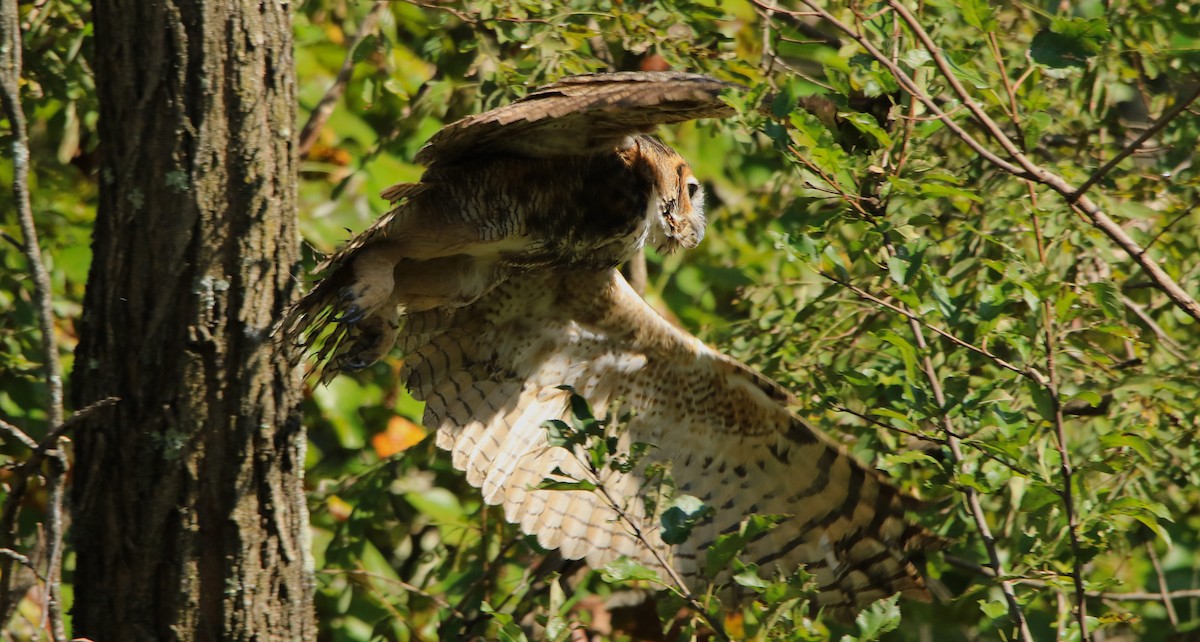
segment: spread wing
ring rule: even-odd
[[[707,547],[720,534],[734,530],[747,513],[788,515],[786,520],[749,545],[744,557],[768,572],[776,565],[788,572],[803,562],[821,585],[820,604],[836,609],[850,610],[897,591],[920,599],[928,596],[908,554],[941,544],[936,536],[904,519],[906,499],[880,475],[864,466],[785,408],[789,396],[773,383],[665,321],[615,271],[530,273],[513,277],[473,305],[451,312],[440,310],[412,316],[401,337],[409,390],[427,402],[425,424],[437,430],[437,441],[489,503],[503,505],[506,517],[548,548],[559,548],[566,559],[585,558],[594,568],[626,555],[663,574],[667,565],[699,587]],[[622,450],[639,441],[654,446],[633,472],[589,471],[577,453],[548,445],[547,419],[570,421],[569,392],[560,387],[566,384],[588,400],[598,416],[615,403],[635,412],[619,434]],[[654,510],[642,498],[659,490],[646,475],[651,464],[667,464],[677,492],[698,497],[717,512],[680,544],[665,544],[660,523],[662,503]],[[558,471],[574,478],[599,482],[607,494],[584,490],[540,490],[537,486]]]
[[[733,109],[720,100],[720,93],[733,85],[702,75],[674,72],[624,72],[573,76],[535,90],[523,99],[487,112],[462,119],[440,130],[416,155],[415,161],[433,167],[490,152],[507,152],[533,156],[579,155],[617,147],[628,135],[648,132],[657,125],[733,114]]]

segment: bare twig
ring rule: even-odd
[[[343,575],[366,578],[391,584],[405,592],[415,594],[430,600],[440,608],[448,610],[455,616],[465,620],[466,616],[456,609],[441,596],[424,590],[417,586],[396,578],[359,568],[351,569],[335,569],[328,568],[315,571],[316,574],[337,575]]]
[[[1062,487],[1059,494],[1063,503],[1068,529],[1068,537],[1072,553],[1071,575],[1074,587],[1074,616],[1083,641],[1089,640],[1087,617],[1087,598],[1083,581],[1081,546],[1078,531],[1078,518],[1074,502],[1073,487],[1074,470],[1070,455],[1065,428],[1065,417],[1061,395],[1057,361],[1058,347],[1057,320],[1056,311],[1049,298],[1042,298],[1041,303],[1043,323],[1042,332],[1046,352],[1045,359],[1048,378],[1042,384],[1050,398],[1055,441],[1060,458],[1060,471],[1062,479]],[[1029,196],[1031,225],[1035,233],[1037,257],[1044,269],[1048,269],[1047,250],[1038,215],[1038,195],[1034,181],[1026,179],[1025,182]],[[989,34],[993,42],[993,51],[1002,75],[1008,77],[993,34]],[[1012,121],[1019,127],[1019,117],[1016,106],[1016,98],[1009,86],[1009,95],[1012,106]],[[1059,619],[1060,630],[1065,624],[1065,620]],[[1058,599],[1061,608],[1065,600]]]
[[[7,433],[23,445],[32,450],[38,447],[38,443],[26,434],[26,433],[15,426],[0,419],[0,430]]]
[[[26,567],[36,575],[39,579],[43,579],[35,564],[26,556],[14,550],[6,548],[0,548],[0,557],[5,557]]]
[[[1079,528],[1073,494],[1074,469],[1071,461],[1065,429],[1065,421],[1060,394],[1058,371],[1056,360],[1057,344],[1054,309],[1046,298],[1042,303],[1045,322],[1043,335],[1046,348],[1046,360],[1048,379],[1044,386],[1050,398],[1056,446],[1060,457],[1060,471],[1062,478],[1062,488],[1060,493],[1068,526],[1067,530],[1072,553],[1071,575],[1075,592],[1075,607],[1074,611],[1082,640],[1090,640],[1087,622],[1087,600],[1081,567],[1082,549],[1078,532]],[[1044,253],[1040,258],[1045,261]]]
[[[1109,601],[1124,602],[1159,602],[1165,600],[1195,599],[1200,597],[1200,589],[1180,589],[1182,590],[1159,592],[1141,591],[1119,592],[1108,592],[1091,590],[1087,592],[1089,598]],[[963,558],[952,555],[945,555],[944,559],[950,565],[975,574],[992,579],[996,578],[994,570]],[[1013,582],[1021,585],[1042,588],[1050,587],[1050,583],[1042,579],[1028,578],[1012,578]]]
[[[1187,216],[1198,206],[1200,206],[1200,199],[1190,205],[1182,212],[1176,216],[1159,230],[1146,244],[1144,249],[1147,250],[1158,241],[1161,236],[1178,222]]]
[[[692,592],[679,574],[657,551],[642,532],[640,528],[600,481],[599,472],[587,461],[588,470],[595,478],[596,490],[600,492],[603,498],[632,532],[635,538],[643,544],[653,555],[671,579],[679,595],[687,601],[691,609],[700,616],[713,631],[717,638],[726,642],[732,642],[725,630],[723,624],[712,617]]]
[[[66,454],[57,445],[58,437],[54,439],[55,449],[47,451],[50,470],[46,477],[47,492],[48,496],[45,521],[46,543],[46,562],[45,581],[47,588],[45,616],[48,622],[53,637],[56,642],[66,640],[61,597],[60,593],[65,522],[63,514],[64,483],[69,464]]]
[[[1145,543],[1149,558],[1155,571],[1160,590],[1159,595],[1167,612],[1168,618],[1172,625],[1173,630],[1178,630],[1179,624],[1179,620],[1173,604],[1172,600],[1169,596],[1168,586],[1162,565],[1155,548],[1153,540]]]
[[[380,16],[389,7],[389,2],[379,0],[363,18],[355,35],[346,45],[346,56],[333,84],[329,88],[310,114],[299,135],[297,152],[300,158],[306,158],[314,143],[321,129],[332,113],[346,86],[354,67],[353,54],[358,45],[372,32]]]
[[[23,243],[19,240],[12,236],[6,232],[0,230],[0,238],[8,242],[18,249],[24,253],[25,247]]]

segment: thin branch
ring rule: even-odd
[[[948,116],[932,98],[918,87],[914,80],[854,28],[840,21],[822,7],[814,0],[800,0],[837,29],[845,33],[888,69],[905,91],[916,98],[953,133],[962,140],[975,152],[985,159],[1011,174],[1023,177],[1027,176],[1027,172],[1019,166],[999,156],[977,140],[959,124]],[[778,15],[786,15],[782,9],[776,8]],[[754,0],[757,5],[759,0]]]
[[[1198,206],[1200,206],[1200,200],[1197,200],[1165,225],[1147,242],[1144,249],[1148,251],[1150,247],[1156,243],[1161,236],[1178,222],[1187,216]]]
[[[430,600],[440,608],[448,610],[459,619],[467,620],[466,616],[456,609],[441,596],[427,591],[417,586],[396,578],[363,569],[327,569],[316,570],[315,574],[338,575],[348,575],[354,577],[363,577],[392,584],[407,593],[415,594]]]
[[[34,303],[36,307],[49,397],[47,420],[49,425],[56,426],[63,421],[63,393],[62,370],[55,341],[51,281],[42,258],[28,189],[30,152],[26,122],[20,102],[20,84],[22,46],[18,21],[17,0],[0,0],[0,107],[11,126],[13,138],[13,189],[18,219],[24,241],[22,246],[34,283]]]
[[[23,43],[21,38],[17,0],[0,0],[0,108],[11,127],[13,139],[13,191],[17,216],[23,239],[22,247],[34,285],[33,300],[38,320],[48,396],[46,412],[49,426],[58,426],[63,423],[63,377],[54,330],[53,297],[51,281],[42,258],[29,192],[30,153],[26,120],[20,102]],[[48,569],[46,575],[47,613],[54,642],[66,641],[60,604],[60,584],[58,580],[62,539],[62,504],[61,481],[68,464],[65,454],[54,449],[56,464],[47,478],[52,491],[49,498],[47,529]],[[4,507],[0,524],[0,546],[7,548],[16,538],[16,519],[25,485],[25,476],[20,476],[14,483]],[[6,620],[15,597],[11,595],[13,560],[8,556],[0,565],[0,625]],[[38,459],[39,448],[30,456],[30,460]]]
[[[16,440],[32,451],[38,447],[38,443],[17,427],[0,419],[0,430],[7,433]]]
[[[590,461],[585,461],[589,471],[596,480],[595,485],[597,489],[623,522],[632,530],[634,536],[652,553],[674,583],[680,596],[686,600],[694,612],[698,614],[713,631],[717,638],[726,642],[731,640],[721,623],[714,619],[695,596],[673,566],[666,562],[642,532],[640,528],[608,491],[604,484],[600,482],[599,472],[591,465]],[[587,460],[586,456],[581,458]],[[576,452],[577,457],[581,456]]]
[[[1185,348],[1172,337],[1151,317],[1144,307],[1123,294],[1119,294],[1118,297],[1120,301],[1146,324],[1159,340],[1163,348],[1174,357],[1182,361],[1191,361],[1185,353]]]
[[[36,566],[28,557],[14,550],[6,548],[0,548],[0,557],[5,557],[26,567],[36,575],[39,580],[43,579]]]
[[[31,447],[32,453],[16,470],[9,482],[9,490],[0,512],[0,548],[7,549],[16,538],[17,519],[29,482],[46,458],[50,458],[52,469],[45,479],[50,499],[47,509],[46,538],[48,572],[37,576],[45,579],[47,587],[47,612],[56,640],[64,640],[61,607],[57,586],[61,570],[61,560],[63,520],[62,513],[62,483],[68,467],[66,456],[58,446],[60,438],[86,418],[103,408],[114,404],[120,399],[110,396],[86,407],[55,427],[37,444],[22,431],[6,422],[0,422],[0,427],[11,434],[24,436],[23,443]],[[14,575],[12,571],[13,556],[5,556],[0,563],[0,616],[7,614],[15,602],[12,590]]]
[[[862,299],[888,309],[904,316],[910,321],[918,324],[959,346],[981,355],[990,360],[997,365],[1014,373],[1028,378],[1039,384],[1044,383],[1044,377],[1032,369],[1019,367],[997,356],[984,348],[974,345],[924,321],[920,316],[903,307],[887,302],[852,284],[837,277],[824,272],[818,272],[821,276],[849,290]]]
[[[1126,593],[1089,591],[1088,596],[1104,600],[1134,602],[1157,602],[1166,600],[1169,604],[1172,600],[1200,598],[1200,589],[1188,589],[1166,592],[1130,592]]]
[[[1074,587],[1074,616],[1083,641],[1089,640],[1087,617],[1087,597],[1083,581],[1082,560],[1078,518],[1074,502],[1073,481],[1075,472],[1071,461],[1065,427],[1065,418],[1057,363],[1058,341],[1056,311],[1049,298],[1042,298],[1041,304],[1043,321],[1042,334],[1046,352],[1045,359],[1048,378],[1043,385],[1050,399],[1053,416],[1055,443],[1060,459],[1060,468],[1062,487],[1059,494],[1063,504],[1072,556],[1071,575]],[[1046,246],[1037,212],[1039,207],[1038,196],[1034,181],[1024,180],[1030,199],[1029,213],[1036,240],[1037,259],[1044,269],[1048,270]],[[1015,96],[1010,94],[1013,104],[1013,122],[1017,123]],[[997,64],[1005,71],[996,48]],[[1059,619],[1060,628],[1065,626],[1065,620]],[[1066,600],[1059,599],[1060,608]]]
[[[1153,541],[1147,541],[1145,545],[1148,553],[1149,558],[1155,571],[1160,590],[1159,596],[1167,612],[1168,618],[1172,625],[1173,630],[1178,630],[1179,624],[1179,620],[1172,601],[1169,596],[1168,586],[1163,567],[1156,551]]]
[[[389,7],[389,2],[379,0],[363,18],[355,35],[346,45],[346,56],[332,84],[310,114],[299,135],[297,153],[300,158],[306,158],[317,138],[320,131],[330,116],[344,91],[354,67],[353,54],[357,47],[373,30],[380,16]]]
[[[716,637],[727,642],[731,640],[721,623],[714,618],[689,588],[679,573],[659,552],[642,531],[635,520],[630,516],[608,490],[601,477],[601,471],[597,469],[590,457],[571,446],[569,451],[587,472],[594,487],[593,492],[598,493],[639,542],[654,556],[655,560],[675,585],[676,592],[686,601],[691,609],[702,618],[713,631]]]
[[[45,583],[48,588],[46,598],[46,616],[54,641],[67,640],[65,631],[61,596],[60,592],[63,554],[63,536],[65,529],[65,521],[63,516],[64,490],[64,483],[69,467],[69,461],[62,449],[57,447],[47,452],[50,470],[46,476],[47,496],[48,496],[45,521],[46,541],[46,560]],[[52,443],[57,445],[58,437]]]
[[[989,559],[989,564],[998,578],[1002,578],[1005,574],[1003,563],[999,555],[995,538],[992,534],[978,492],[970,486],[966,486],[963,491],[966,497],[969,512],[975,522]],[[944,408],[946,401],[941,385],[920,325],[917,320],[910,316],[908,321],[922,355],[922,366],[938,406]],[[997,581],[1005,598],[1010,616],[1017,627],[1021,639],[1027,642],[1033,642],[1033,638],[1011,581],[1006,579],[999,579]],[[960,441],[955,435],[953,424],[949,416],[943,413],[942,420],[951,454],[956,465],[961,465],[964,459]]]
[[[1071,575],[1075,592],[1075,607],[1074,612],[1082,641],[1090,640],[1087,622],[1087,600],[1081,566],[1082,548],[1079,536],[1079,526],[1073,495],[1074,468],[1071,462],[1065,428],[1065,421],[1060,394],[1058,371],[1056,362],[1057,342],[1054,311],[1048,299],[1042,301],[1045,322],[1043,335],[1046,348],[1046,363],[1048,371],[1048,379],[1045,386],[1051,402],[1055,440],[1060,459],[1060,471],[1062,478],[1062,488],[1060,492],[1067,522],[1067,528],[1072,554]],[[1045,261],[1045,254],[1040,258]]]
[[[12,236],[8,233],[0,230],[0,237],[11,244],[23,253],[25,252],[25,247],[23,243],[19,240]]]
[[[1124,159],[1136,152],[1142,144],[1159,132],[1168,124],[1188,108],[1200,95],[1200,84],[1198,84],[1191,93],[1182,98],[1170,109],[1165,112],[1148,128],[1119,153],[1098,169],[1076,189],[1074,194],[1067,197],[1068,202],[1072,202],[1101,180],[1110,171]]]
[[[1170,600],[1195,599],[1200,597],[1200,589],[1182,589],[1177,591],[1161,592],[1138,591],[1122,592],[1108,592],[1091,590],[1087,592],[1089,598],[1121,602],[1159,602],[1165,599]],[[970,560],[952,555],[945,555],[944,558],[949,565],[994,580],[996,576],[993,569],[978,564]],[[1050,588],[1050,583],[1042,579],[1013,577],[1012,581],[1021,585],[1039,588]]]

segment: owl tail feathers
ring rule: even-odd
[[[277,350],[284,355],[291,367],[297,367],[309,354],[315,363],[305,376],[317,372],[319,384],[326,384],[341,372],[361,370],[371,365],[384,356],[394,343],[399,327],[399,311],[394,308],[371,314],[363,311],[352,304],[352,298],[347,294],[353,272],[347,268],[338,269],[321,281],[301,299],[290,306],[273,332]]]
[[[947,547],[951,542],[932,533],[920,526],[911,523],[899,541],[884,542],[873,538],[864,538],[834,569],[834,581],[820,587],[820,595],[812,604],[813,612],[822,611],[837,622],[850,623],[860,611],[876,601],[897,593],[905,599],[923,602],[944,601],[952,597],[947,588],[926,572],[925,556],[927,552]],[[817,572],[818,583],[824,574]]]

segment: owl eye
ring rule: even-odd
[[[689,199],[694,198],[698,191],[700,187],[699,181],[694,178],[689,178],[687,182],[687,188]]]

